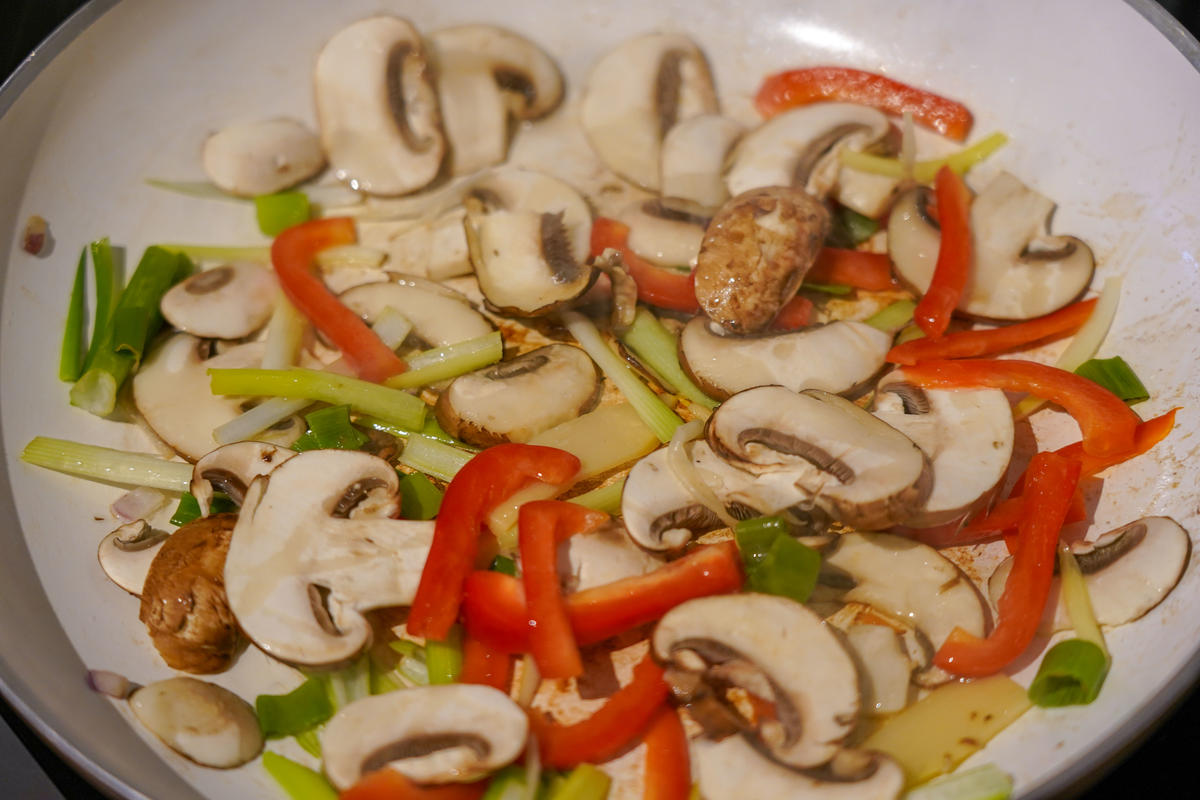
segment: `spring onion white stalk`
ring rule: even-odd
[[[295,365],[302,342],[307,320],[293,305],[282,292],[278,293],[271,317],[267,325],[265,340],[265,350],[260,367],[266,369],[284,369]]]
[[[413,469],[444,481],[449,481],[475,454],[440,441],[432,437],[414,433],[408,436],[398,460],[402,464]]]
[[[503,337],[498,330],[485,335],[446,346],[423,351],[407,359],[409,369],[385,381],[386,386],[396,389],[417,388],[448,379],[497,363],[503,356]]]
[[[611,483],[568,499],[568,501],[596,510],[616,515],[620,510],[623,491],[625,484],[625,476]]]
[[[641,381],[633,371],[602,338],[594,323],[586,317],[576,312],[566,312],[561,316],[564,324],[580,345],[631,404],[645,423],[663,443],[669,442],[675,431],[684,422],[660,398]]]
[[[707,409],[714,409],[719,403],[704,393],[682,369],[678,361],[676,337],[671,334],[651,312],[644,308],[639,308],[629,329],[620,337],[622,342],[672,391]]]
[[[1005,800],[1012,795],[1013,783],[1012,777],[992,764],[986,764],[976,768],[944,776],[917,787],[905,794],[903,800]]]
[[[517,491],[493,509],[486,518],[485,523],[497,540],[501,553],[514,553],[518,550],[519,540],[518,519],[520,506],[526,503],[554,498],[568,487],[536,482]]]
[[[540,747],[535,734],[531,733],[528,738],[525,754],[524,786],[519,796],[525,800],[538,800],[542,775],[542,767],[540,755]]]
[[[174,243],[157,245],[168,252],[179,253],[187,256],[194,261],[247,261],[265,264],[270,262],[270,248],[266,246],[221,246]]]
[[[22,452],[21,457],[27,463],[81,477],[133,486],[145,486],[162,490],[179,492],[187,490],[192,476],[192,465],[183,462],[171,461],[148,454],[132,453],[121,450],[46,437],[39,436],[32,439]]]
[[[701,478],[686,449],[686,443],[701,436],[703,432],[703,423],[697,419],[680,426],[672,437],[668,446],[668,463],[674,476],[685,485],[694,498],[715,514],[726,525],[733,528],[739,521],[731,515],[714,493]]]

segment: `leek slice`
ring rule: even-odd
[[[866,319],[865,323],[886,333],[894,334],[912,322],[916,306],[916,303],[910,300],[901,300],[887,306]]]
[[[1075,373],[1090,380],[1107,389],[1129,405],[1134,405],[1149,399],[1149,392],[1133,370],[1119,355],[1105,359],[1089,359],[1075,369]]]
[[[85,292],[87,252],[85,247],[81,252],[70,295],[59,361],[59,380],[74,383],[82,373],[84,361],[84,318],[86,301]]]
[[[47,437],[38,436],[29,442],[21,454],[21,459],[30,464],[81,477],[132,486],[144,486],[169,491],[182,492],[189,487],[192,475],[192,465],[184,462],[172,461],[148,454],[131,453],[127,451]]]
[[[262,757],[262,766],[292,800],[337,800],[339,794],[322,774],[271,751],[265,751]]]
[[[184,255],[196,261],[246,261],[266,264],[270,263],[270,248],[266,246],[232,246],[168,243],[157,246],[170,252]]]
[[[463,636],[461,628],[456,625],[451,628],[444,641],[428,640],[425,647],[425,661],[430,684],[446,684],[456,682],[461,674],[463,663]]]
[[[568,501],[596,510],[615,515],[620,514],[622,495],[626,478],[622,477],[614,482],[568,499]]]
[[[408,369],[404,372],[388,379],[383,385],[395,389],[404,389],[421,387],[458,376],[497,363],[503,356],[503,337],[498,330],[485,335],[446,346],[423,351],[407,359]]]
[[[450,481],[454,476],[475,454],[422,434],[410,434],[398,459],[400,463],[413,469],[444,481]]]
[[[569,773],[564,781],[550,792],[547,800],[606,800],[611,784],[611,778],[597,767],[585,763],[576,767]]]
[[[632,326],[620,338],[623,344],[669,389],[710,410],[716,408],[718,402],[704,393],[681,368],[678,358],[677,338],[664,327],[655,315],[643,307],[638,307]]]

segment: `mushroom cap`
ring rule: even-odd
[[[397,472],[386,461],[359,451],[315,450],[298,455],[251,483],[238,518],[225,566],[226,591],[231,608],[245,634],[268,655],[297,665],[326,666],[343,663],[356,656],[370,641],[371,629],[362,612],[375,608],[410,604],[415,592],[433,535],[433,522],[388,519],[400,508]]]
[[[262,327],[269,319],[274,309],[279,291],[278,282],[273,271],[251,263],[232,263],[201,271],[175,285],[163,295],[160,306],[163,317],[175,328],[202,338],[238,339],[248,336]]]
[[[202,149],[202,160],[205,171],[212,183],[225,191],[238,196],[248,197],[279,192],[316,175],[326,164],[318,137],[302,123],[290,118],[271,119],[230,124],[207,138]]]
[[[168,536],[166,532],[153,530],[144,519],[139,519],[119,527],[104,537],[98,546],[97,555],[101,568],[112,582],[130,594],[140,597],[150,567],[158,551]]]
[[[337,178],[366,193],[388,195],[402,194],[424,187],[437,176],[446,149],[437,101],[420,35],[408,21],[394,16],[375,16],[352,23],[335,34],[318,53],[314,75],[315,96],[321,141]]]
[[[792,390],[815,389],[841,394],[853,394],[868,383],[884,366],[886,355],[891,346],[891,335],[859,321],[843,320],[795,331],[774,332],[751,336],[729,336],[703,317],[695,317],[686,324],[680,334],[678,347],[681,366],[706,393],[722,400],[738,392],[759,386],[780,385]]]
[[[411,335],[428,347],[442,347],[486,335],[494,330],[492,324],[473,307],[464,296],[438,291],[410,281],[387,281],[362,284],[347,290],[339,296],[343,303],[370,323],[374,322],[388,306],[404,315],[413,324]]]
[[[190,493],[196,498],[202,516],[207,516],[215,489],[219,489],[240,505],[252,480],[259,475],[267,474],[280,464],[297,455],[297,451],[266,442],[244,441],[221,446],[196,461],[189,487]]]
[[[504,94],[508,111],[519,120],[533,120],[548,114],[558,106],[563,96],[563,80],[557,64],[541,47],[523,35],[498,26],[482,24],[465,24],[437,30],[431,34],[430,38],[440,58],[443,52],[470,53],[484,63],[493,81]]]
[[[540,432],[590,411],[598,404],[603,386],[600,373],[588,355],[580,348],[564,344],[551,344],[528,352],[520,356],[456,378],[440,396],[435,407],[438,422],[449,434],[475,445],[485,447],[508,441],[525,442]]]
[[[1006,320],[1030,319],[1048,314],[1070,303],[1087,289],[1094,271],[1094,255],[1083,241],[1069,236],[1050,236],[1047,225],[1055,204],[1005,171],[996,176],[972,203],[970,213],[973,247],[973,265],[958,310],[978,317]],[[898,277],[921,293],[927,289],[933,273],[940,242],[940,232],[925,210],[929,197],[929,189],[917,186],[899,195],[888,221],[888,246]]]
[[[726,155],[744,132],[744,127],[739,123],[717,113],[699,115],[680,121],[667,131],[662,143],[661,158],[661,193],[663,197],[688,201],[706,210],[715,210],[731,196],[723,179]]]
[[[253,760],[262,749],[263,739],[254,710],[241,698],[221,686],[186,676],[178,676],[149,684],[134,691],[128,699],[133,715],[170,748],[200,765],[218,768],[233,768]]]
[[[622,177],[653,191],[658,191],[660,182],[660,155],[663,138],[674,125],[691,117],[717,111],[717,101],[707,61],[695,43],[681,34],[653,33],[630,39],[600,58],[590,70],[582,99],[581,116],[584,131],[593,149],[607,167]]]
[[[741,193],[726,202],[713,217],[705,233],[698,256],[694,275],[696,299],[710,319],[734,333],[752,333],[765,329],[794,295],[814,262],[830,230],[831,218],[824,204],[805,191],[784,186],[770,186]]]
[[[504,693],[489,686],[466,684],[424,686],[362,698],[344,706],[326,724],[321,735],[323,763],[326,775],[337,789],[346,790],[366,773],[386,767],[397,771],[414,781],[425,783],[468,782],[510,763],[523,752],[528,734],[528,719],[524,710]]]
[[[705,597],[686,601],[663,616],[652,635],[651,646],[656,658],[680,671],[733,684],[775,704],[777,717],[760,721],[755,742],[778,761],[799,768],[818,767],[831,761],[857,722],[860,706],[858,677],[853,661],[832,628],[811,610],[790,599],[774,595],[746,593]]]
[[[640,257],[655,264],[677,267],[685,265],[694,267],[710,218],[672,208],[659,199],[652,199],[633,202],[620,211],[616,217],[630,228],[627,245]]]
[[[887,527],[903,521],[925,502],[931,483],[928,459],[909,438],[844,398],[812,389],[797,393],[783,387],[765,386],[740,392],[724,402],[707,421],[706,436],[714,451],[735,467],[754,474],[786,473],[798,487],[809,494],[813,504],[847,526],[866,529]]]

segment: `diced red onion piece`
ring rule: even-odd
[[[87,674],[87,680],[89,687],[94,691],[118,699],[126,699],[137,686],[121,674],[105,670],[89,670]]]
[[[140,519],[147,519],[166,504],[167,498],[165,494],[158,490],[146,487],[137,487],[118,498],[110,507],[111,514],[125,524]]]

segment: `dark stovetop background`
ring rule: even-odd
[[[1119,765],[1085,793],[1092,800],[1171,797],[1178,798],[1200,795],[1193,770],[1196,746],[1200,741],[1200,693],[1194,693]],[[0,700],[0,797],[28,800],[100,800],[103,796],[55,755],[7,705]],[[8,75],[64,19],[81,4],[81,0],[1,0],[4,8],[0,22],[0,78]],[[1200,36],[1200,2],[1196,0],[1158,0],[1165,9],[1177,17],[1194,35]]]

